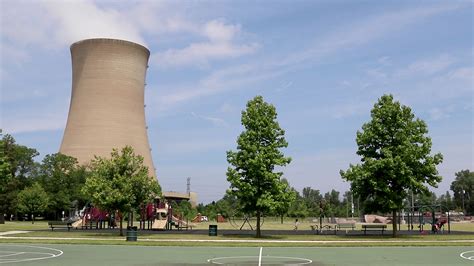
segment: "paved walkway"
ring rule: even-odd
[[[138,237],[138,241],[143,242],[194,242],[201,243],[206,242],[213,243],[439,243],[440,240],[377,240],[272,240],[260,239],[262,240],[254,239],[156,239],[142,238]],[[10,236],[0,236],[0,239],[8,239],[43,240],[81,240],[112,241],[123,241],[125,237],[94,238],[80,237],[32,237]],[[474,243],[474,239],[468,240],[443,240],[444,243]]]
[[[32,231],[7,231],[5,232],[0,232],[0,236],[11,235],[15,234],[28,233]]]

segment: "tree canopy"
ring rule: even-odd
[[[47,208],[50,200],[47,194],[40,184],[34,183],[31,187],[27,187],[18,194],[18,206],[19,210],[26,214],[30,214],[32,217],[32,223],[34,223],[35,216],[44,212]]]
[[[415,193],[429,193],[428,186],[436,187],[443,177],[438,175],[436,166],[442,162],[443,158],[441,154],[430,155],[432,146],[431,139],[428,135],[428,129],[426,123],[420,119],[416,118],[409,107],[405,106],[394,100],[392,95],[385,95],[380,98],[371,111],[371,120],[362,126],[362,131],[358,131],[356,139],[358,147],[357,153],[361,158],[361,164],[351,165],[347,171],[340,171],[342,178],[350,182],[352,191],[366,201],[368,207],[373,210],[392,212],[393,216],[393,236],[397,235],[396,216],[396,212],[402,208],[404,200],[407,196],[408,190],[412,190]]]
[[[248,102],[246,110],[242,112],[242,116],[241,120],[244,130],[237,139],[237,151],[227,151],[227,159],[230,165],[227,171],[227,179],[230,183],[229,193],[238,199],[239,205],[244,213],[255,214],[257,218],[257,227],[256,236],[261,238],[260,225],[260,219],[261,215],[272,210],[279,205],[281,200],[285,200],[284,193],[287,193],[288,185],[281,181],[282,172],[275,172],[275,166],[284,166],[291,162],[291,158],[284,156],[280,149],[289,146],[284,137],[284,130],[280,128],[277,118],[276,110],[274,106],[265,102],[262,96],[257,96]]]
[[[466,212],[466,214],[473,215],[474,213],[474,173],[467,169],[468,170],[463,170],[455,173],[456,178],[452,183],[450,188],[454,193],[454,200],[458,206],[462,206],[463,212]]]
[[[35,149],[17,144],[14,138],[8,134],[4,134],[0,142],[0,154],[2,163],[1,170],[4,172],[0,178],[2,182],[0,197],[0,212],[2,213],[17,214],[18,210],[18,199],[17,197],[20,191],[32,184],[32,180],[36,172],[38,164],[33,159],[40,154]]]
[[[86,174],[87,174],[84,166],[79,166],[76,158],[59,153],[46,155],[42,161],[42,163],[39,167],[37,178],[45,190],[51,198],[50,202],[49,211],[52,214],[50,218],[57,219],[59,214],[63,211],[67,211],[73,207],[79,207],[73,204],[81,205],[85,204],[85,199],[81,191],[81,189],[85,182]]]
[[[148,168],[143,165],[143,157],[139,155],[135,155],[131,146],[126,146],[120,152],[116,149],[113,150],[110,158],[96,157],[91,162],[91,173],[87,178],[82,191],[85,195],[89,196],[93,204],[101,209],[111,212],[120,211],[122,214],[130,212],[141,204],[153,201],[157,197],[161,195],[161,190],[156,180],[148,176]],[[122,227],[123,215],[120,215],[120,235],[123,235]]]

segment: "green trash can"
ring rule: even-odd
[[[137,241],[137,226],[129,226],[127,227],[126,236],[126,241]]]
[[[217,236],[217,225],[209,225],[209,236]]]

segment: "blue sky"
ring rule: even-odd
[[[339,170],[357,162],[355,134],[370,117],[370,109],[381,95],[391,92],[401,103],[411,107],[416,116],[426,121],[433,141],[433,152],[442,152],[445,161],[438,168],[444,179],[435,192],[444,194],[454,179],[454,173],[463,169],[473,169],[473,93],[473,1],[162,1],[21,1],[1,0],[1,70],[1,128],[15,137],[19,143],[38,149],[42,156],[58,152],[67,118],[71,89],[71,69],[69,45],[81,39],[101,37],[125,39],[143,44],[151,50],[146,91],[146,115],[154,162],[159,180],[164,190],[186,191],[186,177],[191,177],[191,188],[199,194],[199,201],[204,202],[220,199],[229,185],[226,179],[226,151],[236,147],[236,140],[241,131],[240,115],[247,101],[258,94],[276,106],[281,127],[285,129],[289,147],[283,152],[294,159],[284,172],[291,185],[299,190],[307,186],[326,192],[333,188],[343,192],[350,186],[339,177]]]

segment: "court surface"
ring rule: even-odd
[[[385,265],[474,265],[474,246],[456,247],[306,247],[201,247],[177,247],[109,245],[66,245],[56,244],[52,245],[44,244],[0,244],[0,265],[89,265],[118,265],[208,265]]]

